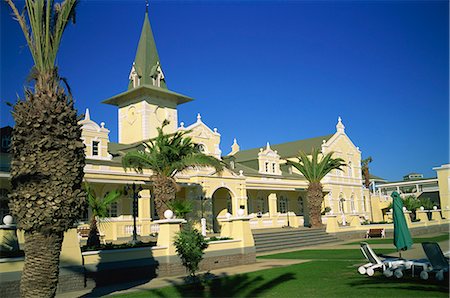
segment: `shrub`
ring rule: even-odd
[[[167,205],[175,214],[177,218],[182,218],[186,219],[186,214],[191,212],[193,211],[193,207],[191,202],[184,199],[176,199],[176,200],[168,202]]]
[[[178,256],[180,257],[183,265],[189,273],[192,278],[196,278],[195,274],[198,270],[200,261],[203,259],[204,250],[208,247],[208,243],[200,232],[194,228],[193,228],[191,224],[187,224],[178,234],[174,242]]]

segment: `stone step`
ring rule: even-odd
[[[293,248],[336,242],[340,241],[339,239],[326,233],[324,229],[291,228],[293,229],[277,229],[254,232],[253,235],[254,236],[256,252],[261,252],[281,250],[287,248]]]

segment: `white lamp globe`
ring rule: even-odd
[[[424,206],[421,206],[420,209],[422,211],[424,211]]]
[[[407,211],[407,208],[405,207],[403,207],[403,211]]]
[[[391,212],[392,214],[393,210],[392,208],[388,210],[390,211],[388,212]]]
[[[6,215],[3,219],[3,223],[6,225],[11,225],[13,222],[13,217],[10,215]]]
[[[237,213],[238,215],[238,216],[242,217],[244,215],[245,211],[244,209],[238,209]]]
[[[174,213],[173,212],[172,210],[167,210],[164,212],[164,216],[166,219],[170,219],[172,218]]]
[[[225,214],[225,216],[228,220],[229,219],[233,216],[228,212]]]
[[[438,209],[437,206],[433,206],[433,209],[436,210]]]

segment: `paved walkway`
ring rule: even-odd
[[[59,294],[55,297],[73,298],[78,297],[98,297],[113,294],[120,294],[138,291],[144,291],[152,289],[175,285],[179,285],[185,283],[184,279],[185,275],[180,276],[176,276],[156,278],[146,283],[139,284],[139,282],[116,285],[95,289],[95,291],[87,290]],[[252,264],[223,268],[209,271],[214,276],[228,276],[285,266],[306,262],[309,260],[275,259],[257,259],[256,263]],[[328,249],[332,250],[341,249],[359,249],[359,242],[364,240],[354,239],[335,243],[283,250],[279,250],[275,252],[266,252],[258,254],[258,256],[276,253],[309,249]],[[425,258],[425,255],[420,244],[414,244],[412,249],[402,252],[402,258],[415,259]],[[396,247],[390,244],[376,244],[370,245],[375,252],[379,249],[393,249]],[[439,243],[444,253],[449,252],[449,241],[444,241]],[[440,235],[440,234],[426,235],[429,237]],[[349,244],[347,243],[358,242],[357,244]],[[395,256],[396,252],[389,255]]]

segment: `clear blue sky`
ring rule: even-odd
[[[167,84],[171,90],[193,97],[195,101],[179,106],[179,120],[189,124],[195,122],[198,111],[202,115],[204,122],[212,128],[217,127],[222,136],[221,150],[227,154],[235,136],[242,149],[264,146],[267,141],[274,144],[333,133],[338,116],[342,117],[348,135],[362,151],[363,157],[372,156],[374,160],[371,166],[373,174],[392,180],[399,180],[404,174],[414,171],[430,176],[436,175],[431,168],[449,162],[449,7],[447,1],[335,1],[331,2],[295,1],[150,1],[150,18]],[[135,1],[82,1],[77,10],[77,23],[66,30],[58,60],[59,72],[69,80],[80,114],[89,106],[93,120],[106,123],[112,141],[117,141],[117,107],[104,105],[101,101],[126,90],[130,69],[134,58],[145,10],[145,0]],[[22,96],[23,85],[32,63],[24,38],[17,23],[11,19],[7,5],[1,2],[1,125],[13,125],[13,120],[4,101],[14,101],[17,93]]]

